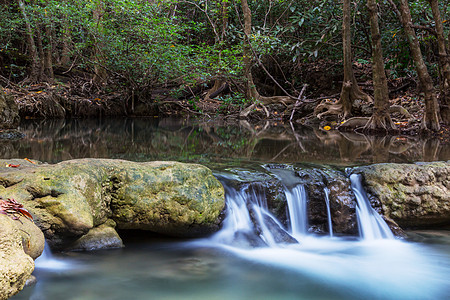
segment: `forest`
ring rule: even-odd
[[[262,1],[244,0],[77,0],[73,1],[33,0],[0,1],[0,89],[15,100],[22,118],[68,118],[122,116],[191,115],[203,118],[232,120],[241,119],[254,121],[271,120],[318,127],[326,131],[334,129],[367,132],[388,132],[448,134],[450,119],[450,55],[449,22],[450,10],[447,0],[410,1],[404,0],[335,1],[271,0]]]

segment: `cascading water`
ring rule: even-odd
[[[329,190],[326,186],[324,189],[326,208],[327,206],[327,213],[328,225],[329,233],[330,237],[333,237],[333,233],[332,222],[330,205],[329,194]]]
[[[300,238],[308,233],[307,203],[307,194],[304,185],[300,183],[300,181],[295,172],[289,169],[281,168],[270,168],[266,166],[265,168],[280,180],[281,183],[284,187],[284,193],[287,201],[288,213],[288,218],[290,225],[290,233],[296,238]]]
[[[225,188],[227,203],[227,216],[224,221],[222,228],[217,234],[212,237],[213,241],[231,245],[250,246],[264,246],[277,247],[279,243],[290,242],[294,240],[283,228],[279,221],[268,211],[264,190],[257,185],[246,184],[238,190],[238,189],[228,184],[229,179],[225,175],[217,176],[222,181]]]
[[[394,239],[375,239],[369,242],[365,240],[336,236],[338,226],[335,226],[335,237],[305,233],[296,240],[287,232],[290,226],[280,201],[287,192],[261,182],[270,177],[261,175],[256,181],[248,174],[241,176],[221,173],[218,177],[226,191],[227,210],[222,229],[210,238],[178,243],[154,242],[150,244],[128,245],[123,249],[94,252],[81,252],[71,253],[70,268],[62,272],[49,270],[38,271],[43,265],[37,261],[38,284],[14,296],[13,300],[82,298],[91,299],[210,299],[301,299],[315,300],[322,299],[338,300],[355,299],[447,299],[450,292],[450,269],[448,253],[436,251],[426,244],[407,243]],[[299,186],[299,197],[303,197],[298,181],[283,185],[288,192]],[[52,261],[51,257],[44,255],[44,261]],[[361,191],[362,187],[355,184],[355,191]],[[282,215],[279,222],[274,213]],[[370,212],[360,218],[372,217]],[[273,197],[279,190],[281,197]],[[334,193],[329,196],[332,202]],[[304,188],[310,188],[306,182]],[[83,268],[78,266],[83,261]]]
[[[293,188],[285,190],[285,194],[287,201],[289,218],[291,226],[291,232],[294,237],[299,238],[307,233],[307,198],[306,191],[303,185],[298,185]]]
[[[60,260],[54,257],[49,246],[47,242],[45,242],[45,244],[43,252],[35,261],[35,263],[36,269],[47,270],[63,270],[69,268],[69,263],[66,261]]]
[[[356,197],[358,205],[356,209],[357,213],[360,236],[365,240],[387,239],[391,239],[395,238],[393,234],[386,223],[380,215],[371,207],[370,202],[365,191],[364,190],[361,183],[361,175],[357,174],[350,174],[351,187]]]
[[[357,214],[362,239],[358,240],[335,237],[331,238],[333,234],[329,201],[329,191],[325,189],[325,201],[327,205],[328,222],[330,236],[321,236],[308,233],[306,218],[306,188],[300,184],[293,184],[288,188],[286,184],[285,194],[287,199],[289,221],[292,227],[290,233],[294,238],[287,234],[288,230],[269,212],[262,187],[256,188],[254,183],[246,183],[236,184],[231,176],[220,174],[219,179],[226,189],[227,214],[222,229],[209,240],[194,242],[209,247],[215,245],[248,260],[278,267],[299,273],[304,280],[325,282],[324,289],[333,286],[339,286],[339,292],[345,290],[346,296],[327,294],[326,299],[344,299],[348,298],[369,299],[426,299],[439,298],[447,292],[445,281],[435,274],[448,272],[436,267],[436,263],[425,261],[419,249],[409,244],[396,240],[383,219],[371,208],[358,175],[351,175],[351,186],[357,198]],[[307,299],[323,299],[323,296],[307,296]],[[278,171],[274,174],[278,179],[283,180]],[[242,238],[247,241],[242,243]]]

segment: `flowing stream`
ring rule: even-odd
[[[216,174],[226,190],[226,216],[221,230],[209,238],[189,241],[153,240],[127,241],[125,249],[59,254],[56,258],[45,256],[36,263],[37,284],[19,293],[14,299],[233,299],[446,299],[450,291],[449,280],[450,276],[449,254],[450,237],[442,244],[432,245],[396,240],[383,220],[371,207],[357,175],[351,175],[352,188],[358,201],[358,220],[361,236],[353,238],[308,233],[305,209],[299,209],[308,201],[303,185],[286,181],[284,193],[289,200],[286,224],[270,212],[265,187],[257,182],[239,182],[234,175],[221,172]],[[273,173],[278,178],[283,178],[278,170]]]
[[[43,256],[36,261],[37,284],[26,288],[11,299],[53,300],[191,299],[385,299],[447,299],[450,294],[450,232],[445,230],[436,231],[410,232],[414,242],[395,239],[384,221],[371,206],[358,175],[350,175],[351,187],[357,202],[356,208],[359,236],[340,236],[337,226],[333,226],[333,194],[327,188],[323,190],[323,212],[324,224],[320,235],[310,228],[314,222],[308,213],[307,183],[288,168],[268,167],[261,162],[300,162],[307,161],[344,165],[389,161],[404,162],[419,160],[449,160],[448,148],[440,146],[432,151],[423,151],[431,143],[393,138],[381,157],[365,140],[339,136],[333,143],[314,133],[303,135],[302,143],[288,134],[291,129],[286,130],[286,140],[280,140],[279,127],[274,129],[277,139],[273,139],[270,129],[263,136],[255,135],[240,128],[207,127],[181,123],[175,124],[160,120],[128,120],[92,122],[76,120],[59,124],[42,122],[22,123],[22,130],[29,136],[23,140],[2,142],[2,157],[27,157],[52,162],[79,157],[123,158],[138,161],[161,160],[177,160],[202,163],[218,170],[215,174],[226,190],[226,215],[220,231],[207,238],[195,240],[175,240],[165,237],[123,236],[126,247],[122,249],[86,252],[50,253],[48,246]],[[281,183],[282,188],[279,193],[287,204],[274,213],[273,204],[268,202],[270,192],[261,181],[242,180],[223,166],[244,168],[243,173],[253,175],[256,166],[264,169]],[[407,149],[399,154],[398,143],[406,143]],[[428,153],[439,153],[434,157],[427,157]],[[340,147],[347,139],[350,144]]]

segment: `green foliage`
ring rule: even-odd
[[[99,65],[108,75],[107,88],[140,91],[157,87],[180,87],[204,85],[217,77],[230,78],[239,82],[242,78],[243,19],[239,1],[222,0],[218,1],[194,0],[189,1],[169,0],[77,0],[71,1],[42,0],[38,1],[24,1],[35,42],[40,41],[44,50],[52,48],[54,67],[64,71],[70,68],[92,74]],[[253,28],[250,38],[253,52],[262,60],[270,56],[278,65],[283,66],[320,59],[338,61],[342,59],[341,38],[342,6],[340,1],[273,0],[267,1],[250,0]],[[0,74],[9,78],[24,79],[30,64],[29,51],[26,40],[25,21],[16,1],[0,1]],[[413,73],[410,53],[401,26],[387,1],[379,1],[382,38],[387,69],[394,78]],[[352,7],[352,31],[355,59],[365,63],[370,61],[370,35],[365,1],[356,1]],[[409,1],[414,23],[427,26],[433,23],[428,1]],[[436,40],[428,31],[419,30],[418,34],[430,68],[436,70]],[[225,107],[245,105],[240,95],[222,99]],[[450,9],[445,1],[440,1],[443,18],[449,20]],[[294,74],[287,74],[282,82],[299,82]],[[63,55],[68,55],[70,63],[64,66],[61,62]],[[99,20],[93,17],[95,10],[101,10]],[[445,22],[445,33],[448,37],[450,22]]]
[[[236,94],[221,96],[223,97],[219,97],[216,99],[222,102],[222,103],[219,108],[219,112],[225,113],[233,111],[237,109],[243,109],[249,102],[249,100],[245,98],[245,95],[241,93],[234,93]]]

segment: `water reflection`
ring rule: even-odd
[[[12,141],[0,140],[0,158],[32,158],[47,162],[54,162],[77,158],[120,158],[138,161],[151,160],[169,160],[190,161],[204,163],[215,163],[239,161],[290,162],[315,162],[346,165],[353,164],[384,162],[402,162],[450,160],[450,147],[446,147],[437,139],[406,136],[394,136],[376,137],[353,133],[343,133],[336,131],[326,131],[304,127],[294,128],[288,124],[267,123],[252,125],[244,121],[237,121],[232,124],[226,124],[175,119],[146,118],[141,119],[75,120],[22,120],[19,130],[26,134],[26,138]]]

